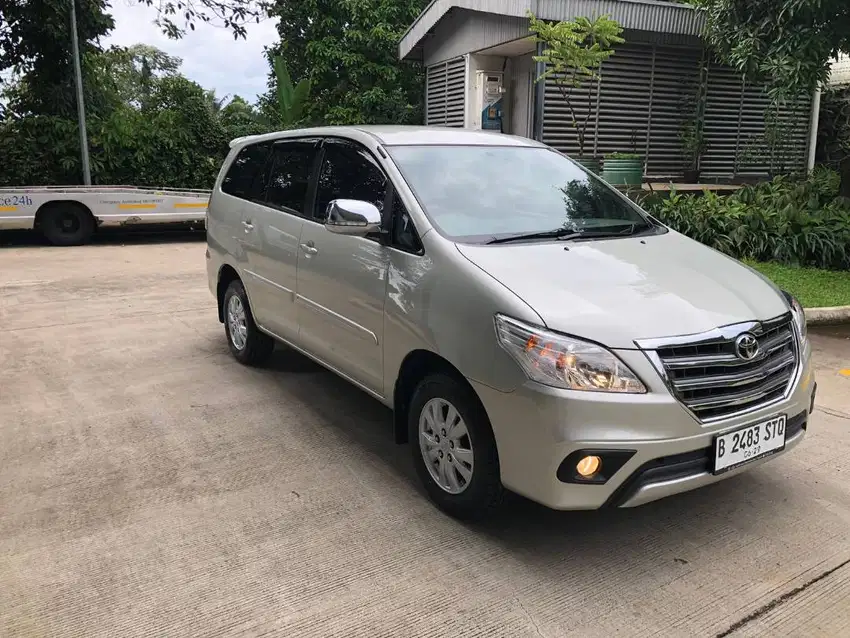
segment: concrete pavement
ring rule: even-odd
[[[514,497],[495,521],[468,527],[443,516],[426,501],[410,466],[408,448],[392,444],[390,415],[382,406],[301,356],[280,348],[269,370],[250,370],[232,361],[206,285],[202,242],[119,240],[68,249],[21,245],[0,249],[0,636],[419,636],[556,637],[576,635],[673,636],[849,636],[850,630],[850,375],[850,330],[829,329],[814,335],[820,394],[805,442],[787,456],[718,485],[632,510],[559,514]]]

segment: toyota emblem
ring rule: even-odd
[[[736,354],[740,359],[748,361],[755,359],[759,354],[759,343],[755,336],[750,333],[743,333],[738,336],[735,342],[735,350]]]

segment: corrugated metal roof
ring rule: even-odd
[[[405,33],[399,44],[399,57],[404,60],[441,19],[452,9],[459,9],[524,18],[531,9],[539,18],[549,20],[568,20],[575,17],[608,14],[624,28],[628,29],[685,35],[700,36],[703,26],[703,17],[688,5],[658,0],[433,0]]]

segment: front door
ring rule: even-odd
[[[368,201],[383,209],[387,193],[388,180],[368,150],[350,141],[333,139],[324,141],[312,218],[305,220],[299,244],[297,299],[299,326],[299,343],[313,354],[363,386],[380,394],[383,388],[383,322],[389,254],[377,237],[359,237],[339,235],[327,231],[323,225],[327,205],[331,200],[343,198]]]
[[[257,324],[285,340],[297,340],[298,323],[295,299],[299,239],[302,230],[309,182],[318,147],[318,140],[281,140],[273,144],[267,176],[262,191],[254,201],[246,202],[243,217],[244,231],[248,239],[247,266],[246,272],[252,280],[251,302]]]

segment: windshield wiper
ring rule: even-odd
[[[636,224],[630,223],[623,229],[618,231],[602,230],[588,230],[580,231],[570,228],[562,228],[549,231],[517,234],[499,238],[494,238],[484,243],[489,245],[519,241],[541,239],[557,239],[561,241],[567,241],[580,238],[595,238],[631,235],[635,230]]]

